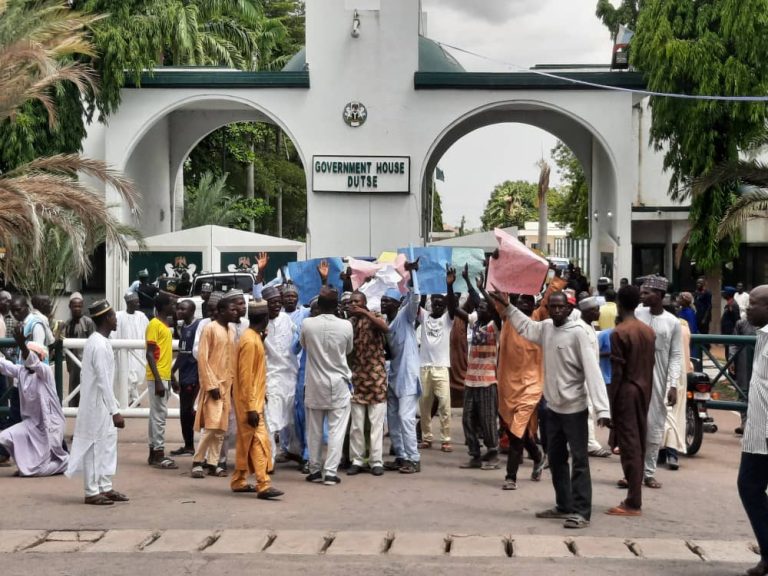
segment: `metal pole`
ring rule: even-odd
[[[129,368],[129,357],[130,351],[127,349],[118,349],[117,378],[117,399],[121,410],[127,409],[129,406],[128,376]]]

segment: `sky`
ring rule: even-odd
[[[422,0],[422,10],[427,13],[427,36],[441,43],[455,46],[481,55],[491,60],[451,52],[468,71],[513,71],[539,64],[610,64],[612,44],[607,30],[595,15],[596,0]],[[462,216],[466,216],[466,225],[471,228],[480,226],[480,216],[494,186],[506,180],[538,180],[537,161],[543,156],[547,159],[557,140],[550,134],[526,124],[500,124],[477,130],[467,135],[446,152],[439,165],[445,174],[445,182],[437,182],[442,201],[444,223],[458,226]],[[551,185],[559,185],[559,178],[553,166]]]

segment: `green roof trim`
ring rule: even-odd
[[[141,79],[140,86],[137,86],[132,75],[126,74],[125,88],[204,88],[208,87],[231,88],[310,88],[309,72],[251,72],[231,70],[195,68],[186,70],[178,69],[167,70],[156,69],[151,73],[143,73]]]
[[[597,88],[581,85],[562,79],[530,72],[493,73],[483,72],[465,72],[455,73],[419,71],[415,73],[414,86],[416,90],[442,89],[491,90],[593,90]],[[583,71],[585,72],[562,72],[557,76],[613,87],[641,90],[647,88],[641,73],[634,72]]]
[[[666,212],[690,212],[690,206],[632,206],[631,212],[643,213]]]

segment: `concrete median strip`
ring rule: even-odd
[[[323,555],[340,557],[353,556],[410,556],[472,558],[508,558],[511,564],[517,558],[625,559],[633,562],[666,561],[716,562],[752,564],[759,558],[754,543],[741,541],[667,539],[537,535],[490,535],[379,531],[263,530],[165,530],[129,529],[125,530],[70,530],[56,531],[34,530],[0,530],[0,554],[29,553],[200,553],[208,555],[223,554],[267,554],[279,556]]]

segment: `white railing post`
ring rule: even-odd
[[[126,410],[129,406],[129,392],[128,388],[129,366],[129,360],[130,350],[126,349],[119,349],[117,352],[117,363],[116,367],[117,371],[116,380],[117,380],[116,395],[121,410]]]

